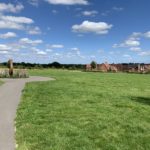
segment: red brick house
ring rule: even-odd
[[[110,65],[107,63],[103,63],[101,64],[97,64],[97,67],[96,68],[98,71],[107,72],[110,70]]]
[[[96,69],[94,69],[94,71],[109,72],[109,71],[114,72],[119,72],[117,71],[124,72],[146,72],[150,71],[150,64],[137,64],[133,63],[125,64],[109,64],[106,62],[107,63],[97,64]],[[87,64],[86,67],[86,71],[91,71],[92,69],[91,65],[89,64]]]
[[[86,71],[91,71],[92,69],[91,65],[90,64],[86,64]]]

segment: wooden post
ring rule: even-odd
[[[13,76],[13,61],[14,60],[10,59],[8,61],[9,74],[11,76]]]

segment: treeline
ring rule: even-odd
[[[14,68],[19,69],[42,69],[46,68],[44,69],[49,68],[63,69],[76,70],[81,70],[85,69],[85,65],[81,64],[62,64],[58,62],[48,63],[50,64],[45,64],[29,63],[22,62],[20,63],[15,63],[14,61],[13,66],[14,64]],[[8,65],[7,62],[2,62],[4,63],[0,63],[0,68],[7,68]]]

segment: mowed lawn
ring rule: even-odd
[[[25,89],[24,88],[22,99],[17,112],[16,124],[17,130],[16,135],[16,139],[18,146],[17,150],[150,150],[150,75],[118,73],[97,73],[75,72],[59,70],[33,70],[29,72],[32,75],[36,75],[52,77],[56,79],[55,81],[27,83]]]

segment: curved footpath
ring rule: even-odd
[[[14,124],[14,120],[16,116],[16,111],[19,101],[20,101],[21,93],[24,87],[26,82],[43,81],[53,80],[52,78],[44,77],[40,77],[32,76],[32,77],[24,79],[0,79],[1,80],[5,82],[4,84],[0,86],[0,150],[15,150],[15,140],[14,133],[15,135]]]

